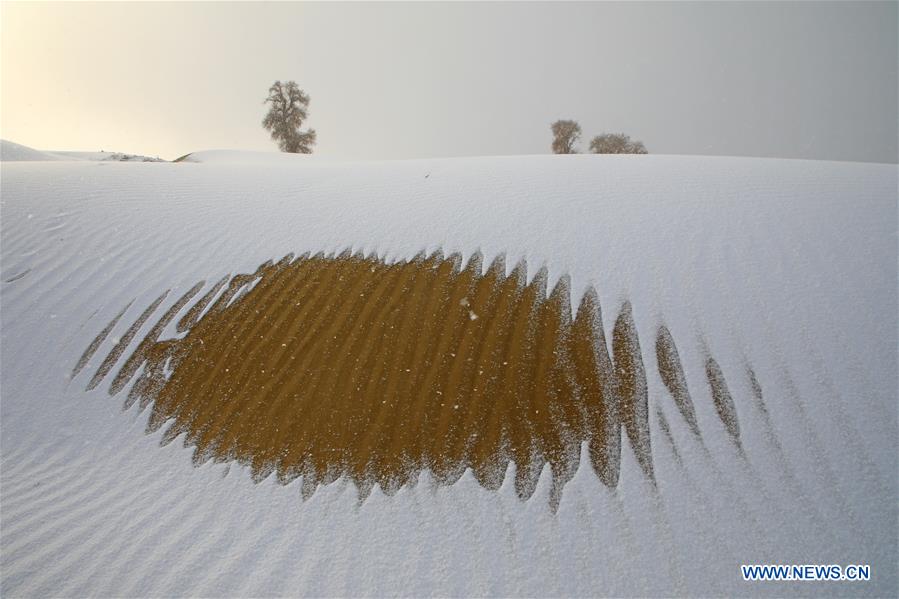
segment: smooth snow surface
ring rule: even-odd
[[[648,595],[895,595],[897,590],[897,168],[889,165],[755,159],[648,156],[546,156],[347,163],[219,152],[196,154],[200,163],[8,162],[3,144],[0,297],[2,460],[0,464],[0,572],[3,596],[525,595],[529,596]],[[172,289],[162,310],[201,278],[209,287],[227,273],[253,272],[260,263],[293,252],[339,252],[348,247],[400,259],[436,249],[528,260],[530,277],[545,264],[552,284],[568,273],[575,299],[590,284],[597,289],[607,335],[625,299],[631,301],[648,379],[650,424],[657,488],[645,479],[626,440],[618,488],[608,490],[586,465],[565,488],[557,513],[549,510],[547,469],[530,501],[518,500],[509,475],[498,493],[482,489],[468,472],[454,486],[434,486],[427,475],[390,498],[377,489],[359,506],[355,486],[341,479],[301,501],[299,480],[282,487],[272,476],[256,485],[242,466],[208,463],[196,469],[180,440],[160,448],[160,434],[144,435],[148,411],[122,411],[123,396],[109,397],[106,385],[85,393],[86,383],[115,340],[162,291]],[[740,576],[742,563],[871,564],[870,583],[747,583]],[[657,374],[653,339],[663,323],[676,339],[705,444],[697,443]],[[733,395],[745,454],[737,452],[714,408],[705,371],[707,355],[714,355]],[[92,339],[133,299],[133,303],[82,373],[71,380],[72,369]],[[747,369],[755,371],[767,411],[756,402]]]
[[[58,161],[62,160],[111,161],[136,162],[163,162],[159,158],[116,152],[108,152],[104,151],[94,152],[72,151],[41,151],[6,140],[0,140],[0,161],[6,162],[19,161]]]
[[[184,156],[181,161],[220,164],[257,165],[262,166],[267,165],[294,166],[325,163],[340,163],[344,161],[316,155],[278,152],[223,150],[205,150],[207,151],[194,152]]]
[[[9,141],[0,139],[0,161],[6,162],[11,161],[47,161],[64,160],[65,158],[49,152],[44,152],[19,144]]]

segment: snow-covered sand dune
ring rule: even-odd
[[[0,159],[4,162],[33,161],[68,161],[72,160],[103,161],[146,162],[164,162],[160,159],[146,156],[115,152],[100,151],[94,152],[72,151],[42,151],[9,141],[0,139]]]
[[[350,163],[277,156],[270,160],[220,152],[192,154],[193,163],[3,162],[0,294],[2,457],[0,464],[0,567],[3,595],[576,595],[769,594],[893,595],[897,587],[897,284],[896,261],[897,171],[895,166],[782,160],[659,156],[545,156]],[[207,281],[198,297],[227,275],[253,272],[263,262],[292,253],[339,253],[347,248],[395,262],[438,250],[527,261],[531,278],[545,265],[550,289],[566,274],[575,300],[594,287],[608,337],[625,302],[629,303],[645,369],[655,485],[647,478],[626,435],[621,442],[620,480],[609,488],[593,473],[586,448],[554,511],[549,502],[553,476],[546,465],[530,500],[521,502],[515,489],[514,463],[496,492],[482,487],[470,470],[451,486],[436,485],[428,470],[389,497],[376,486],[362,503],[354,483],[342,477],[303,500],[301,478],[283,486],[274,475],[256,484],[248,468],[235,462],[192,464],[192,450],[179,441],[160,447],[162,432],[144,435],[151,410],[121,409],[128,391],[110,398],[108,382],[84,391],[103,359],[156,297],[171,290],[123,351],[114,375],[163,313],[199,281]],[[742,563],[871,564],[872,581],[850,583],[748,583],[739,574]],[[663,325],[675,342],[703,442],[699,441],[657,369],[656,341]],[[726,381],[739,424],[741,449],[736,446],[709,383],[720,376]],[[91,359],[72,377],[85,350],[112,321]],[[173,339],[185,305],[160,336]]]
[[[40,151],[26,146],[5,140],[0,140],[0,158],[3,162],[22,161],[46,161],[65,160],[62,156],[57,155],[53,153]]]

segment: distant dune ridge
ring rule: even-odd
[[[67,161],[76,160],[99,161],[128,162],[166,162],[160,158],[117,152],[111,152],[99,151],[95,152],[73,151],[41,151],[6,140],[0,140],[0,161],[8,162],[23,161]]]
[[[64,158],[49,152],[44,152],[6,140],[0,140],[0,160],[5,161],[53,161],[64,160]]]

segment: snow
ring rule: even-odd
[[[185,162],[193,162],[219,164],[253,165],[258,166],[280,165],[284,166],[291,165],[296,166],[304,164],[339,163],[343,161],[319,155],[307,154],[286,153],[273,151],[244,151],[220,149],[193,152],[184,156],[180,161]]]
[[[0,140],[0,158],[3,162],[12,161],[41,161],[62,160],[65,159],[52,153],[38,151],[29,147],[5,140]]]
[[[161,159],[139,155],[115,152],[54,151],[50,152],[38,150],[6,140],[0,140],[0,158],[3,162],[20,161],[48,161],[71,160],[105,161],[140,162],[161,162]]]
[[[665,156],[531,156],[373,162],[342,162],[270,153],[202,152],[179,164],[129,164],[41,159],[4,141],[0,209],[0,393],[0,565],[2,594],[11,596],[310,595],[529,595],[896,595],[897,567],[897,168],[891,165],[762,159]],[[72,368],[94,336],[134,298],[135,302],[96,354],[99,361],[142,309],[167,288],[173,290],[162,310],[200,279],[211,285],[226,273],[251,272],[263,261],[291,252],[339,251],[349,246],[393,258],[410,257],[423,249],[507,255],[507,265],[526,257],[531,277],[545,264],[551,281],[570,275],[574,302],[589,285],[595,285],[608,335],[624,300],[630,301],[646,365],[654,364],[654,332],[664,323],[676,340],[705,444],[698,444],[654,369],[647,367],[656,488],[644,478],[629,444],[624,441],[620,485],[607,490],[587,466],[579,468],[555,513],[548,508],[549,470],[545,469],[533,498],[521,503],[508,476],[497,493],[479,487],[470,472],[452,487],[436,487],[424,472],[419,483],[389,498],[377,489],[360,506],[354,486],[341,479],[301,501],[299,481],[283,487],[272,477],[256,485],[238,464],[207,464],[195,469],[180,439],[160,448],[160,434],[144,435],[147,412],[121,411],[122,397],[84,388],[96,363],[71,380]],[[872,564],[870,583],[747,583],[739,572],[742,563]],[[704,371],[708,352],[715,357],[735,399],[745,457],[739,455],[714,409]],[[745,367],[750,364],[763,390],[771,429],[754,399]],[[676,451],[661,428],[657,409],[665,416]]]
[[[56,151],[54,154],[70,160],[107,161],[134,162],[165,162],[157,157],[152,157],[134,154],[115,152],[107,152],[103,151],[97,152],[65,151]]]

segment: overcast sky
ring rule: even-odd
[[[261,126],[267,88],[275,79],[294,80],[311,96],[309,125],[319,132],[315,153],[341,158],[401,158],[550,152],[549,122],[562,117],[579,120],[584,132],[582,151],[598,132],[621,131],[643,141],[651,153],[740,155],[897,162],[897,60],[897,3],[829,2],[766,3],[748,2],[698,3],[264,3],[2,3],[1,137],[44,150],[117,150],[173,158],[191,151],[214,148],[277,149]]]

